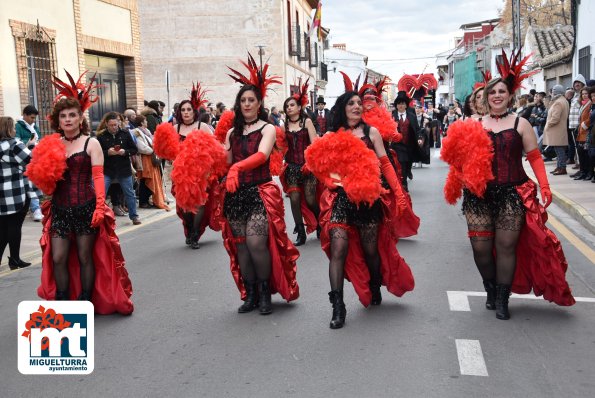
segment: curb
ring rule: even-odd
[[[171,202],[170,205],[170,211],[160,210],[154,212],[151,210],[148,216],[144,216],[142,220],[142,224],[137,226],[125,224],[118,227],[116,227],[116,234],[119,236],[126,233],[143,227],[157,221],[171,217],[176,215],[175,202]],[[42,256],[41,248],[37,249],[21,255],[21,259],[27,262],[31,262],[32,263],[31,267],[41,263],[41,254]],[[0,266],[0,277],[1,277],[13,272],[16,272],[20,269],[10,270],[7,263],[4,265]],[[124,218],[123,216],[118,218]]]

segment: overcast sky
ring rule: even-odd
[[[369,57],[368,67],[389,76],[396,82],[405,73],[410,74],[421,73],[426,66],[426,73],[435,71],[435,55],[454,47],[454,36],[460,36],[461,32],[458,28],[463,24],[497,18],[504,2],[503,0],[381,0],[322,0],[322,25],[330,30],[330,43],[346,43],[347,49]],[[425,58],[412,60],[410,58]]]

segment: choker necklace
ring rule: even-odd
[[[244,127],[245,129],[250,127],[256,124],[259,120],[258,118],[257,118],[252,121],[245,121],[244,123]]]
[[[82,132],[79,132],[76,136],[72,137],[66,137],[63,133],[62,137],[65,138],[63,139],[69,142],[72,142],[77,139],[82,135]]]
[[[491,113],[489,114],[490,118],[492,118],[496,120],[505,118],[506,117],[510,114],[510,111],[507,110],[505,113],[499,115],[491,114]]]
[[[361,121],[356,124],[357,125],[352,126],[348,126],[350,130],[354,130],[361,126],[363,124]]]
[[[299,122],[300,118],[299,117],[295,120],[290,119],[292,118],[288,118],[288,119],[290,122],[295,123]]]

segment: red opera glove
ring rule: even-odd
[[[91,227],[97,228],[103,222],[105,213],[105,186],[103,170],[103,165],[92,166],[92,177],[94,185],[96,200],[96,206],[93,215],[91,223]]]
[[[386,155],[379,158],[380,166],[382,173],[385,177],[391,189],[397,196],[397,205],[399,210],[399,214],[403,214],[407,208],[407,200],[398,181],[396,173],[388,157]]]
[[[545,168],[544,162],[538,149],[537,148],[527,153],[527,159],[529,162],[539,184],[542,200],[546,209],[551,203],[552,201],[552,194],[550,190],[549,184]]]
[[[244,171],[251,170],[265,163],[268,157],[263,153],[261,152],[257,152],[242,161],[232,164],[227,174],[226,183],[226,187],[227,191],[233,193],[238,189],[239,185],[239,173]]]

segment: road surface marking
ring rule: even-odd
[[[554,217],[548,213],[548,221],[551,225],[557,231],[562,235],[579,251],[592,263],[595,264],[595,250],[592,249],[573,233],[565,226],[558,220]]]
[[[479,340],[455,339],[456,346],[461,375],[482,376],[488,376],[488,374],[484,358]]]
[[[469,296],[476,297],[486,297],[486,292],[462,291],[447,291],[447,295],[451,312],[452,311],[471,311],[468,298]],[[532,294],[514,294],[510,295],[512,299],[520,299],[543,300],[543,297],[539,296],[539,297]],[[580,302],[595,303],[595,298],[583,297],[575,297],[576,302]]]

